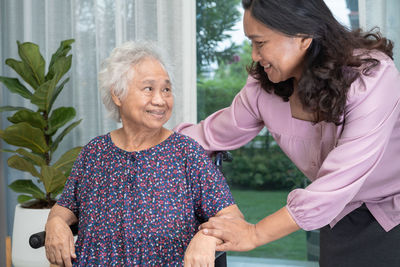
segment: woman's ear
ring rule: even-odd
[[[120,107],[121,105],[121,100],[114,94],[113,89],[111,93],[112,99],[115,104],[116,105]]]
[[[313,38],[309,37],[303,37],[302,39],[301,37],[301,42],[300,44],[301,48],[303,51],[307,50],[310,46],[313,40]]]

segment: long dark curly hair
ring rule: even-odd
[[[268,27],[290,36],[297,36],[312,37],[312,42],[306,53],[303,72],[298,85],[298,95],[305,110],[316,113],[321,120],[338,124],[344,123],[341,118],[344,113],[347,95],[350,86],[361,74],[369,75],[374,67],[379,66],[379,61],[369,54],[372,49],[381,51],[393,59],[393,43],[382,36],[376,27],[367,33],[360,30],[350,31],[336,20],[323,0],[242,0],[243,9],[250,11],[253,17]],[[273,92],[287,102],[293,91],[293,78],[279,83],[274,83],[270,81],[262,66],[257,61],[248,66],[248,73],[259,81],[263,89],[270,93]]]

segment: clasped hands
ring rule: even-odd
[[[194,236],[185,253],[184,264],[185,267],[203,266],[214,266],[215,251],[226,251],[230,250],[235,251],[246,251],[254,249],[256,246],[256,229],[255,225],[249,223],[240,217],[235,217],[228,215],[222,215],[220,216],[210,218],[208,222],[203,223],[199,228],[200,231]]]

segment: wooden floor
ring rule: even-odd
[[[11,237],[9,236],[7,236],[5,241],[6,245],[6,267],[12,267],[11,254]]]

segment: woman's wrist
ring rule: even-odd
[[[265,233],[263,233],[262,227],[259,222],[258,224],[254,224],[253,231],[253,240],[254,248],[258,247],[265,244],[269,242],[266,239]]]
[[[300,229],[300,228],[293,219],[285,207],[259,221],[255,226],[254,235],[255,236],[254,241],[257,246],[260,246],[276,240],[280,238],[296,231]]]

